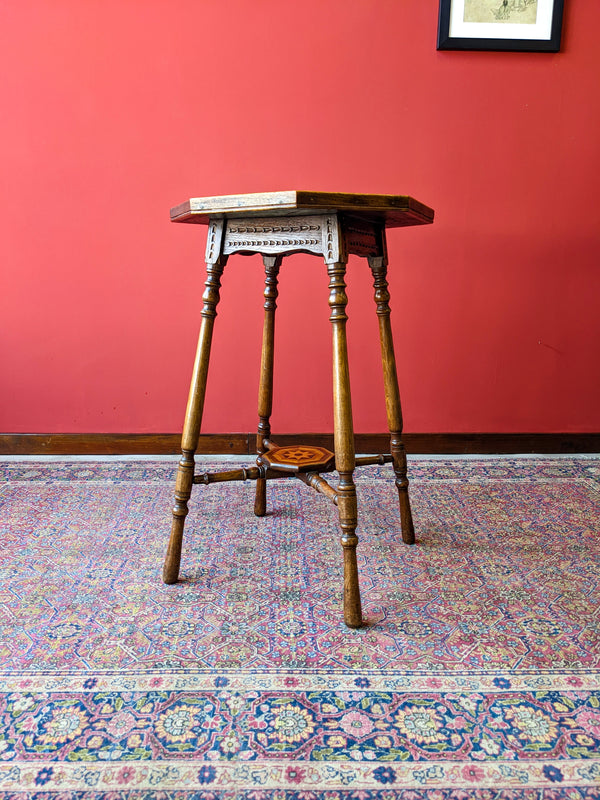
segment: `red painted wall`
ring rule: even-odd
[[[437,0],[306,0],[300,4],[269,0],[84,0],[7,0],[0,6],[0,72],[2,181],[0,250],[2,263],[0,430],[16,432],[167,432],[180,430],[199,321],[205,229],[169,223],[168,208],[192,196],[295,188],[410,194],[437,209],[434,226],[393,231],[389,238],[393,319],[407,431],[575,432],[600,430],[598,299],[600,295],[599,148],[600,3],[566,3],[561,54],[436,53]],[[326,272],[317,258],[295,256],[283,264],[278,326],[274,429],[326,431],[332,428]],[[262,311],[262,268],[258,259],[232,258],[225,272],[203,428],[207,433],[254,429]],[[356,259],[349,264],[349,330],[356,431],[379,431],[385,427],[372,292],[364,264]]]

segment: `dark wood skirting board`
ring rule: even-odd
[[[407,452],[411,454],[503,454],[544,453],[549,454],[600,453],[600,433],[406,433],[403,437]],[[160,455],[180,453],[181,434],[75,434],[56,433],[52,434],[0,434],[0,455]],[[256,433],[237,433],[233,434],[201,434],[197,454],[216,455],[246,455],[255,453]],[[272,436],[277,445],[305,444],[322,446],[333,450],[333,434],[282,434]],[[388,453],[389,437],[385,434],[355,434],[356,453]]]

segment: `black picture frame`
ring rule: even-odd
[[[550,32],[541,38],[511,38],[507,36],[494,38],[488,35],[451,36],[451,16],[453,4],[468,2],[468,0],[440,0],[439,12],[437,46],[437,50],[474,50],[497,51],[538,52],[558,52],[560,49],[564,0],[537,0],[537,4],[543,4],[549,12],[551,7],[551,23]],[[521,3],[527,4],[527,0],[494,0],[493,5],[498,7],[499,12],[504,11],[500,7],[505,6],[507,15]],[[472,31],[476,34],[477,23],[472,25]]]

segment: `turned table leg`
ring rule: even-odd
[[[402,537],[406,544],[415,544],[415,535],[408,491],[407,462],[405,450],[402,440],[403,423],[390,316],[389,295],[387,277],[387,261],[385,257],[369,257],[369,263],[374,279],[375,299],[378,317],[384,380],[387,418],[391,441],[391,451],[396,484],[399,497]]]
[[[194,472],[194,457],[198,444],[205,397],[207,377],[214,321],[219,300],[220,280],[227,258],[218,254],[213,262],[207,260],[207,277],[203,299],[202,319],[191,384],[188,399],[182,438],[182,456],[178,468],[175,491],[175,504],[172,511],[173,516],[170,537],[163,569],[163,581],[167,584],[174,584],[178,579],[182,545],[183,531],[193,484]]]
[[[278,295],[278,276],[283,256],[268,256],[264,255],[263,261],[265,267],[264,318],[258,403],[258,410],[259,420],[257,436],[257,451],[260,455],[268,450],[266,443],[271,437],[270,418],[272,412],[273,396],[274,335],[276,303]],[[255,516],[264,516],[266,512],[266,478],[261,476],[257,479],[254,509]]]
[[[337,499],[344,557],[344,621],[351,629],[362,626],[362,615],[356,552],[358,541],[356,533],[357,521],[357,500],[353,474],[355,463],[354,438],[347,349],[346,325],[347,319],[346,310],[347,300],[345,278],[346,263],[341,262],[327,264],[330,280],[329,287],[330,291],[329,302],[331,311],[330,320],[332,324],[333,350],[334,442],[336,468],[340,476]]]

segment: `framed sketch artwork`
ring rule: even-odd
[[[563,0],[440,0],[437,50],[488,50],[557,52],[560,48],[563,7]]]

